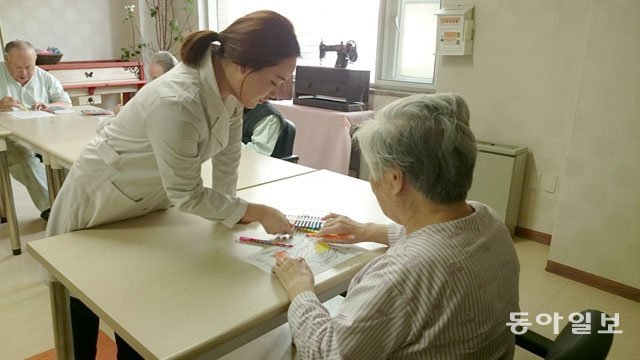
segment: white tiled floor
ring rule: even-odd
[[[39,279],[38,265],[26,252],[24,244],[29,241],[43,237],[45,225],[22,186],[14,181],[13,185],[24,255],[12,257],[6,225],[0,225],[0,359],[22,359],[52,348],[53,344],[48,289]],[[556,312],[566,317],[569,313],[589,308],[599,309],[610,314],[620,313],[620,328],[624,333],[615,335],[609,359],[640,359],[640,305],[636,302],[548,273],[544,271],[548,252],[548,246],[527,240],[515,239],[515,245],[521,262],[520,300],[522,310],[532,314]],[[223,357],[227,360],[254,359],[295,359],[295,349],[290,346],[291,339],[289,328],[285,325]],[[546,336],[553,337],[551,326],[534,325],[532,329]],[[536,359],[536,357],[516,347],[516,359]]]

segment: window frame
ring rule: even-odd
[[[428,83],[412,80],[412,78],[400,77],[395,75],[397,68],[397,60],[398,54],[397,49],[399,38],[399,32],[400,25],[396,22],[401,21],[402,16],[400,7],[402,0],[380,0],[380,6],[378,24],[378,37],[375,82],[371,84],[373,88],[398,90],[419,91],[435,92],[436,88],[437,75],[440,61],[434,53],[434,70],[432,82]],[[442,6],[442,0],[439,1],[440,9]],[[436,33],[432,35],[436,38]]]
[[[397,56],[397,44],[399,40],[399,32],[396,26],[396,17],[400,16],[400,5],[403,0],[380,0],[378,16],[377,57],[376,55],[374,80],[370,84],[371,89],[403,91],[408,93],[417,92],[426,92],[431,93],[436,91],[437,76],[440,62],[439,57],[434,54],[434,70],[432,83],[427,83],[416,81],[412,81],[412,78],[395,77]],[[199,8],[199,23],[201,28],[218,28],[217,12],[218,6],[218,0],[198,0]],[[440,3],[439,9],[442,7],[442,0],[438,2]],[[436,38],[436,33],[432,35]]]

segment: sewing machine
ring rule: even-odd
[[[321,41],[319,48],[319,56],[320,60],[324,59],[327,51],[334,51],[337,53],[337,57],[335,65],[336,68],[346,68],[348,63],[352,63],[356,61],[358,56],[357,51],[355,40],[348,40],[345,46],[342,41],[337,45],[326,45]]]

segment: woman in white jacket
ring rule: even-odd
[[[268,206],[246,202],[235,195],[241,149],[243,107],[252,108],[276,93],[276,88],[292,74],[301,51],[290,20],[272,11],[258,11],[242,17],[221,32],[200,31],[185,37],[180,53],[182,62],[169,72],[145,86],[85,148],[70,172],[53,206],[47,229],[47,237],[59,234],[135,217],[173,206],[182,211],[220,222],[230,227],[239,222],[259,221],[268,233],[288,233],[291,226],[282,212]],[[72,298],[72,321],[75,357],[82,359],[94,358],[98,331],[98,318],[77,299]],[[201,180],[201,164],[211,158],[213,168],[213,188],[204,187]],[[118,337],[119,358],[136,358],[137,354]]]

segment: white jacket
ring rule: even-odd
[[[230,228],[245,215],[247,203],[235,196],[238,166],[241,153],[242,106],[233,95],[222,100],[214,75],[211,59],[207,54],[197,70],[180,63],[169,72],[142,88],[111,122],[101,129],[98,135],[85,148],[71,170],[53,206],[47,229],[47,236],[63,233],[138,216],[174,205],[180,210],[214,220],[218,220]],[[203,187],[200,174],[201,164],[209,159],[213,162],[213,189]]]

